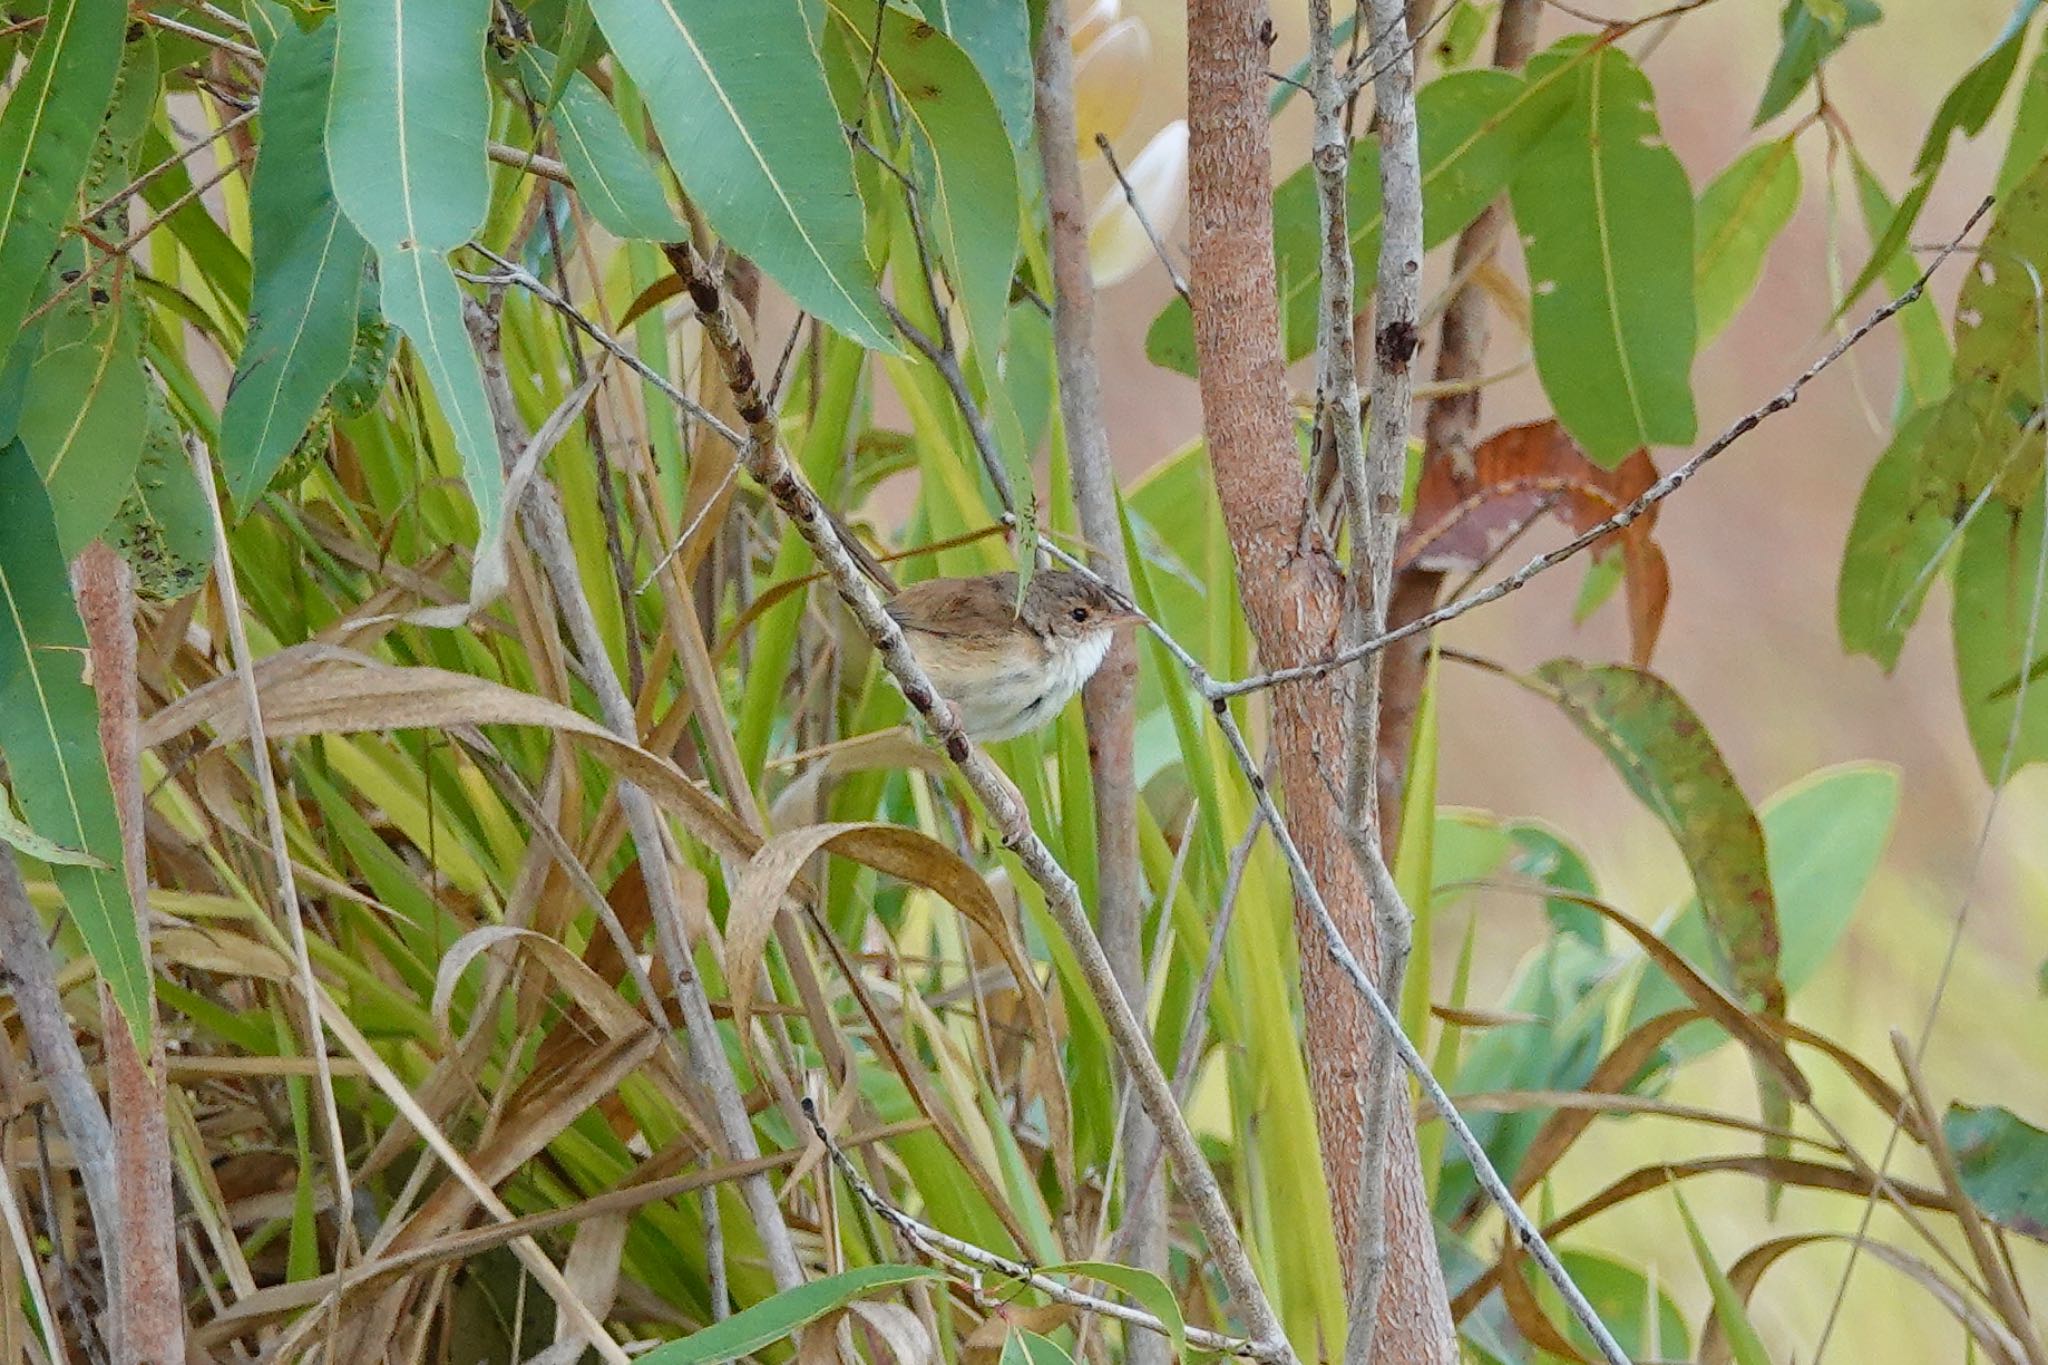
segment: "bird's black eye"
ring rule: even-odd
[[[1086,607],[1077,606],[1071,610],[1070,614],[1073,620],[1078,623],[1087,622],[1090,613]]]

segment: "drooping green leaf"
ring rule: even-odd
[[[1706,919],[1733,986],[1749,1004],[1783,1012],[1780,930],[1761,825],[1703,724],[1673,688],[1652,673],[1623,666],[1589,666],[1566,658],[1545,663],[1535,674],[1581,730],[1611,762],[1635,794],[1667,826],[1692,873]]]
[[[1944,98],[1933,117],[1915,161],[1915,175],[1928,176],[1940,166],[1956,131],[1973,137],[1983,129],[2007,88],[2026,38],[2027,29],[2042,0],[2017,0],[2007,23],[1990,48],[1962,76]]]
[[[924,16],[953,39],[973,60],[997,106],[1015,147],[1025,147],[1032,135],[1035,94],[1029,9],[1010,0],[917,0]]]
[[[1144,1269],[1104,1261],[1072,1261],[1043,1267],[1044,1273],[1081,1276],[1099,1281],[1122,1291],[1168,1328],[1168,1340],[1177,1359],[1186,1352],[1184,1317],[1172,1290],[1160,1276]]]
[[[1566,110],[1552,130],[1525,153],[1510,192],[1517,223],[1525,238],[1532,289],[1532,329],[1538,371],[1555,412],[1589,457],[1610,468],[1641,447],[1690,442],[1697,430],[1689,377],[1694,351],[1693,204],[1683,169],[1660,135],[1649,81],[1619,49],[1607,45],[1581,54],[1579,40],[1568,40],[1530,62],[1532,83],[1571,63]]]
[[[1846,0],[1824,4],[1819,0],[1789,0],[1781,16],[1781,45],[1753,122],[1758,125],[1782,112],[1812,80],[1822,62],[1838,50],[1854,30],[1876,23],[1882,16],[1876,0]]]
[[[1735,1365],[1770,1365],[1770,1360],[1756,1329],[1749,1317],[1742,1297],[1714,1256],[1709,1245],[1698,1227],[1677,1185],[1673,1184],[1671,1188],[1696,1259],[1708,1283],[1715,1314],[1728,1345]]]
[[[65,225],[71,220],[102,120],[111,101],[122,57],[128,6],[120,0],[52,0],[27,67],[0,111],[0,337],[11,341],[19,331]]]
[[[1904,253],[1905,246],[1932,189],[1932,177],[1924,176],[1916,179],[1880,228],[1873,220],[1870,229],[1876,237],[1870,256],[1842,296],[1832,320],[1840,318],[1869,287],[1898,259],[1911,260]]]
[[[670,205],[657,168],[648,151],[630,135],[615,109],[587,76],[572,70],[564,76],[545,55],[530,48],[521,53],[522,70],[534,95],[544,96],[559,83],[558,95],[550,110],[562,156],[585,207],[604,229],[625,240],[676,241],[689,235]]]
[[[1875,763],[1852,763],[1812,773],[1774,794],[1759,810],[1782,940],[1779,969],[1788,997],[1812,979],[1843,937],[1886,849],[1899,806],[1900,778],[1895,768]],[[1680,911],[1662,935],[1672,948],[1724,987],[1735,984],[1713,947],[1713,934],[1696,899]],[[1646,972],[1629,1009],[1628,1028],[1687,1003],[1683,992],[1660,972]],[[1700,1056],[1728,1039],[1726,1032],[1705,1021],[1678,1030],[1664,1046],[1664,1055],[1674,1061]]]
[[[88,329],[71,341],[53,326],[48,348],[30,371],[18,434],[50,492],[59,540],[67,555],[74,555],[105,529],[125,496],[142,450],[146,415],[145,380],[136,337],[125,309],[109,308],[76,317]]]
[[[1699,319],[1699,345],[1705,345],[1729,323],[1755,290],[1770,246],[1789,221],[1799,201],[1801,177],[1794,140],[1790,137],[1752,147],[1702,190],[1695,215],[1695,295]]]
[[[1869,655],[1890,672],[1952,540],[1954,504],[1920,507],[1941,495],[1925,481],[1921,465],[1923,449],[1938,411],[1930,406],[1914,413],[1901,426],[1874,464],[1856,507],[1838,578],[1837,623],[1844,650]]]
[[[906,1283],[944,1279],[944,1272],[931,1267],[904,1265],[873,1265],[814,1280],[781,1292],[685,1338],[665,1344],[639,1358],[648,1365],[708,1365],[746,1355],[783,1338],[809,1322],[873,1292]]]
[[[1895,324],[1902,340],[1904,381],[1897,405],[1900,419],[1916,408],[1932,403],[1947,391],[1951,350],[1945,326],[1933,298],[1925,295],[1908,304],[1897,316]],[[1879,181],[1860,155],[1851,155],[1864,225],[1874,241],[1881,239],[1897,211]],[[1880,263],[1880,274],[1889,293],[1896,297],[1910,288],[1919,275],[1919,266],[1910,253],[1896,248],[1889,259]]]
[[[2048,685],[2035,676],[2039,660],[2048,652],[2048,558],[2043,558],[2043,489],[2039,482],[2021,507],[1994,500],[1983,508],[1965,530],[1955,572],[1952,630],[1958,688],[1972,745],[1987,780],[1997,785],[2028,763],[2048,759]],[[2032,437],[2038,451],[2041,436]]]
[[[14,812],[14,800],[4,781],[0,781],[0,842],[9,845],[26,856],[46,863],[105,868],[105,863],[83,850],[66,846],[40,835]]]
[[[1584,853],[1556,831],[1534,820],[1517,820],[1503,827],[1513,845],[1511,868],[1516,874],[1543,885],[1581,896],[1598,896],[1598,887]],[[1576,936],[1597,949],[1604,943],[1604,931],[1598,913],[1567,897],[1550,897],[1543,902],[1546,915],[1558,930]]]
[[[767,0],[745,5],[691,5],[679,0],[593,0],[592,8],[619,61],[643,92],[668,158],[715,232],[782,284],[800,306],[869,348],[895,352],[864,247],[865,222],[851,161],[800,0]]]
[[[2031,66],[2023,84],[2015,119],[1996,184],[1996,192],[2001,198],[2021,181],[2048,152],[2048,49],[2043,49]]]
[[[990,372],[1000,352],[1019,237],[1020,209],[1015,156],[1000,114],[970,57],[945,34],[897,9],[882,7],[877,70],[892,88],[921,151],[919,189],[929,208],[931,230],[938,256],[964,311],[976,360]],[[828,0],[857,61],[869,62],[877,32],[877,0]]]
[[[1425,246],[1433,247],[1457,235],[1509,186],[1523,152],[1560,116],[1571,77],[1570,63],[1526,80],[1512,73],[1491,69],[1454,73],[1425,85],[1417,94],[1424,203]],[[1317,196],[1312,167],[1303,166],[1281,183],[1274,196],[1275,244],[1286,358],[1292,362],[1314,349],[1321,254]],[[1373,278],[1383,223],[1379,203],[1377,142],[1364,137],[1353,144],[1347,187],[1352,254],[1362,279]],[[1154,363],[1192,375],[1195,371],[1191,313],[1185,300],[1175,299],[1154,319],[1146,338],[1147,355]]]
[[[179,428],[161,391],[153,383],[147,387],[145,439],[130,489],[105,537],[132,567],[137,595],[153,601],[174,601],[197,589],[204,582],[213,562],[215,546],[211,509],[187,455]]]
[[[1963,1191],[1986,1216],[2005,1227],[2037,1241],[2048,1241],[2048,1134],[2003,1107],[1950,1104],[1942,1119],[1943,1136],[1955,1155]]]
[[[73,602],[68,575],[69,556],[59,543],[52,503],[26,450],[16,443],[0,454],[0,605],[0,747],[28,823],[44,837],[92,856],[101,866],[55,864],[51,871],[88,951],[141,1048],[149,1044],[149,967],[124,873],[122,837],[98,730],[97,703],[85,676],[87,638]]]
[[[311,425],[333,386],[349,366],[369,247],[338,206],[329,182],[324,134],[335,55],[335,23],[309,33],[288,25],[273,47],[263,87],[264,134],[249,195],[254,264],[251,325],[223,413],[220,458],[231,500],[238,512],[246,512]]]
[[[478,365],[462,321],[461,293],[445,256],[482,226],[489,200],[485,157],[491,110],[482,57],[490,0],[357,0],[341,9],[327,132],[328,161],[337,201],[378,255],[383,314],[411,341],[452,430],[480,525],[480,575],[497,572],[504,474]]]
[[[1073,1365],[1072,1357],[1054,1341],[1038,1333],[1019,1328],[1011,1330],[1005,1338],[998,1365]]]

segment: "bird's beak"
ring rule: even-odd
[[[1127,625],[1145,624],[1149,620],[1144,614],[1135,610],[1116,609],[1109,613],[1104,620],[1104,624],[1112,628]]]

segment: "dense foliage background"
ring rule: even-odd
[[[1080,549],[1041,155],[1043,6],[984,1],[15,1],[0,28],[0,337],[0,931],[0,1359],[267,1358],[513,1360],[790,1356],[1140,1359],[1148,1335],[972,1262],[980,1247],[1151,1315],[1230,1334],[1246,1322],[1176,1181],[1164,1261],[1118,1232],[1164,1166],[1128,1158],[1130,1098],[1097,996],[1037,882],[850,626],[803,531],[747,470],[759,431],[909,579],[1031,565],[1043,542]],[[1387,783],[1394,869],[1417,926],[1401,1017],[1579,1286],[1634,1360],[2041,1360],[2048,1214],[2038,759],[2048,758],[2041,411],[2048,394],[2048,65],[2037,2],[1926,7],[1849,0],[1574,7],[1453,1],[1414,7],[1426,272],[1417,418],[1476,390],[1484,411],[1463,451],[1417,439],[1396,566],[1423,606],[1456,598],[1628,506],[1961,241],[1935,284],[1705,475],[1503,605],[1457,619],[1417,675],[1412,742]],[[1199,688],[1159,640],[1145,641],[1135,731],[1144,1017],[1295,1353],[1335,1359],[1347,1329],[1344,1229],[1319,1152],[1315,1022],[1289,869]],[[1203,281],[1187,274],[1186,24],[1169,5],[1066,6],[1104,394],[1136,599],[1216,679],[1261,668],[1191,382]],[[1425,1105],[1419,1165],[1462,1350],[1488,1362],[1597,1359]],[[1271,36],[1275,257],[1308,524],[1346,536],[1317,387],[1321,246],[1300,11],[1280,5]],[[1101,899],[1091,743],[1079,711],[994,751],[1087,906]],[[1352,115],[1350,244],[1368,300],[1382,229],[1370,97]],[[1476,370],[1432,379],[1442,315],[1462,293],[1494,313]],[[755,414],[684,275],[712,278],[772,410]],[[1368,75],[1388,58],[1338,9],[1339,60]],[[1229,703],[1266,761],[1271,691]],[[1492,59],[1517,11],[1537,36],[1527,63]],[[1455,264],[1492,204],[1500,254]]]

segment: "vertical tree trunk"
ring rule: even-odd
[[[115,1359],[123,1365],[172,1365],[185,1359],[184,1328],[174,1228],[175,1210],[167,1126],[165,1062],[160,1040],[145,1057],[135,1046],[128,1022],[102,987],[103,1030],[114,1153],[114,1181],[120,1212],[120,1294],[114,1306]],[[124,869],[145,948],[149,942],[143,796],[139,766],[137,662],[132,581],[128,565],[104,543],[94,542],[73,563],[73,586],[89,642],[91,673],[99,710],[99,728],[123,838]]]
[[[1195,339],[1207,442],[1219,499],[1237,559],[1243,603],[1266,667],[1284,666],[1325,656],[1336,646],[1345,589],[1341,570],[1312,523],[1287,405],[1273,257],[1267,91],[1271,26],[1259,0],[1192,0],[1189,8],[1190,208]],[[1344,702],[1339,689],[1312,681],[1273,690],[1274,738],[1290,827],[1337,923],[1370,971],[1378,972],[1378,956],[1364,877],[1351,851],[1336,794],[1343,784]],[[1325,1170],[1348,1275],[1356,1249],[1358,1183],[1369,1088],[1368,1057],[1375,1022],[1355,989],[1322,948],[1321,929],[1297,902],[1308,1054]],[[1400,1111],[1390,1126],[1387,1196],[1391,1266],[1380,1304],[1379,1342],[1386,1361],[1453,1363],[1456,1353],[1404,1089]]]

